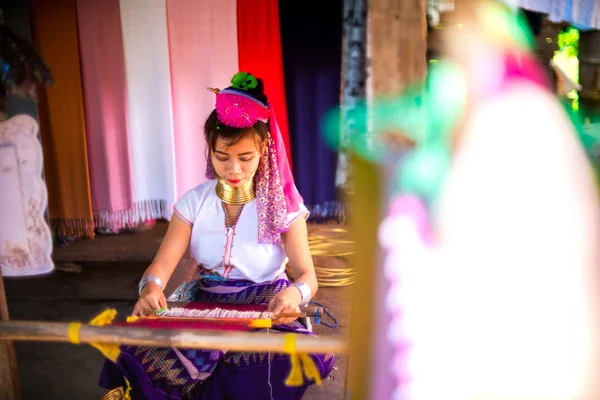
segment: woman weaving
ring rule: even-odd
[[[182,284],[168,300],[244,304],[268,304],[268,310],[276,314],[300,312],[299,307],[308,303],[317,291],[317,282],[308,244],[306,220],[308,212],[295,186],[278,126],[263,90],[262,81],[249,74],[240,72],[233,77],[231,87],[216,91],[216,107],[206,121],[204,130],[208,151],[206,175],[210,180],[185,193],[175,206],[173,217],[156,257],[145,273],[140,283],[140,297],[134,309],[134,316],[148,315],[167,305],[163,289],[188,247],[199,266],[200,279]],[[284,382],[290,370],[290,359],[284,354],[233,353],[207,350],[164,349],[124,346],[117,363],[106,362],[100,382],[101,386],[110,389],[124,385],[124,376],[131,385],[132,399],[300,399],[307,389],[308,383],[298,387],[287,387]],[[279,318],[274,330],[311,334],[294,318]],[[332,371],[335,357],[330,355],[310,355],[323,378]],[[286,257],[289,261],[296,282],[291,286],[285,271]]]

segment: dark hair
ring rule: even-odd
[[[204,125],[204,131],[208,149],[215,151],[217,139],[220,137],[227,141],[229,146],[233,146],[243,139],[252,135],[261,143],[265,141],[267,137],[268,129],[267,124],[261,121],[257,121],[252,127],[242,128],[229,127],[219,121],[216,109],[211,112]],[[267,97],[264,92],[264,85],[262,79],[257,79],[258,84],[256,88],[245,91],[243,93],[249,94],[256,99],[267,105],[268,101]]]
[[[248,89],[245,93],[249,94],[266,105],[268,104],[268,99],[265,93],[264,92],[264,83],[262,79],[261,78],[257,78],[257,85],[256,87],[252,89]]]

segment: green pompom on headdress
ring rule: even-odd
[[[232,77],[231,83],[233,88],[245,91],[256,88],[258,84],[257,79],[253,75],[246,72],[238,72]]]

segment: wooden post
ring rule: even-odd
[[[408,84],[422,80],[426,74],[427,25],[426,21],[424,0],[371,0],[369,6],[369,26],[371,51],[372,85],[374,96],[396,95]]]
[[[21,393],[16,355],[13,342],[9,340],[0,340],[0,400],[21,400]],[[0,268],[0,320],[5,321],[9,321],[8,307],[2,275]]]
[[[351,320],[351,348],[350,352],[347,399],[390,398],[393,381],[391,359],[386,333],[385,295],[389,285],[386,281],[378,257],[377,231],[381,219],[382,195],[385,189],[381,179],[382,173],[378,167],[366,161],[354,159],[352,181],[354,187],[350,217],[354,239],[357,244],[353,263],[357,271],[357,280],[353,288],[353,298]],[[425,0],[369,0],[369,40],[371,59],[371,81],[374,97],[397,95],[408,84],[422,80],[426,74],[426,42],[427,32]]]

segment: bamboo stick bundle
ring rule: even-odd
[[[168,347],[198,349],[213,349],[217,350],[246,352],[259,351],[286,352],[286,342],[290,335],[294,335],[295,349],[298,353],[333,353],[340,354],[348,352],[348,344],[346,338],[340,337],[316,337],[287,333],[281,334],[276,331],[260,332],[245,332],[181,329],[142,328],[136,327],[106,325],[100,326],[82,324],[77,327],[77,343],[100,343],[108,345],[132,345],[158,347]],[[0,340],[38,341],[49,342],[70,342],[75,343],[72,336],[73,323],[64,323],[29,321],[0,321]]]

